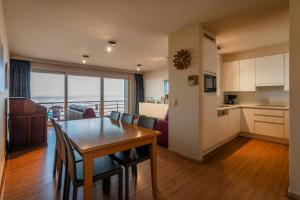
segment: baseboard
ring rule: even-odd
[[[229,142],[235,138],[238,137],[238,134],[237,134],[233,136],[218,144],[206,150],[204,150],[202,154],[205,156],[206,155],[207,155],[212,152],[216,150],[225,144]]]
[[[300,194],[296,194],[290,191],[288,191],[288,196],[294,199],[299,200],[300,200]]]
[[[262,135],[260,135],[252,133],[240,132],[239,135],[240,136],[251,138],[255,139],[262,140],[275,143],[283,144],[287,145],[289,144],[289,140],[287,139],[282,138],[278,138]]]
[[[185,154],[174,150],[170,148],[167,149],[171,152],[171,153],[175,155],[189,160],[200,163],[203,161],[203,158],[198,159]]]

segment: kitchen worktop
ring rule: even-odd
[[[219,110],[224,110],[240,108],[245,108],[262,109],[279,110],[289,110],[289,107],[287,106],[277,106],[267,105],[251,104],[236,104],[232,105],[226,104],[224,104],[220,106],[216,109]]]

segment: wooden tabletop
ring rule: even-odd
[[[120,121],[113,120],[107,117],[103,117],[101,118],[97,118],[77,120],[65,121],[60,122],[63,131],[67,134],[76,147],[82,154],[86,153],[90,151],[98,150],[109,147],[125,143],[125,142],[142,140],[148,137],[158,136],[161,133],[158,131],[142,128],[134,125],[129,125],[125,123],[121,123]]]

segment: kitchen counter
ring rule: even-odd
[[[222,107],[218,107],[217,110],[226,110],[240,108],[246,108],[261,109],[278,110],[289,110],[289,107],[285,106],[272,106],[266,105],[250,104],[239,104],[231,105],[226,104],[222,105]]]

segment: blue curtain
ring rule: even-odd
[[[10,97],[23,97],[30,98],[30,62],[28,61],[11,59],[10,62]]]
[[[135,104],[135,114],[139,115],[139,102],[144,102],[144,92],[143,75],[141,74],[134,74],[135,80],[136,90],[135,97],[136,95]]]

